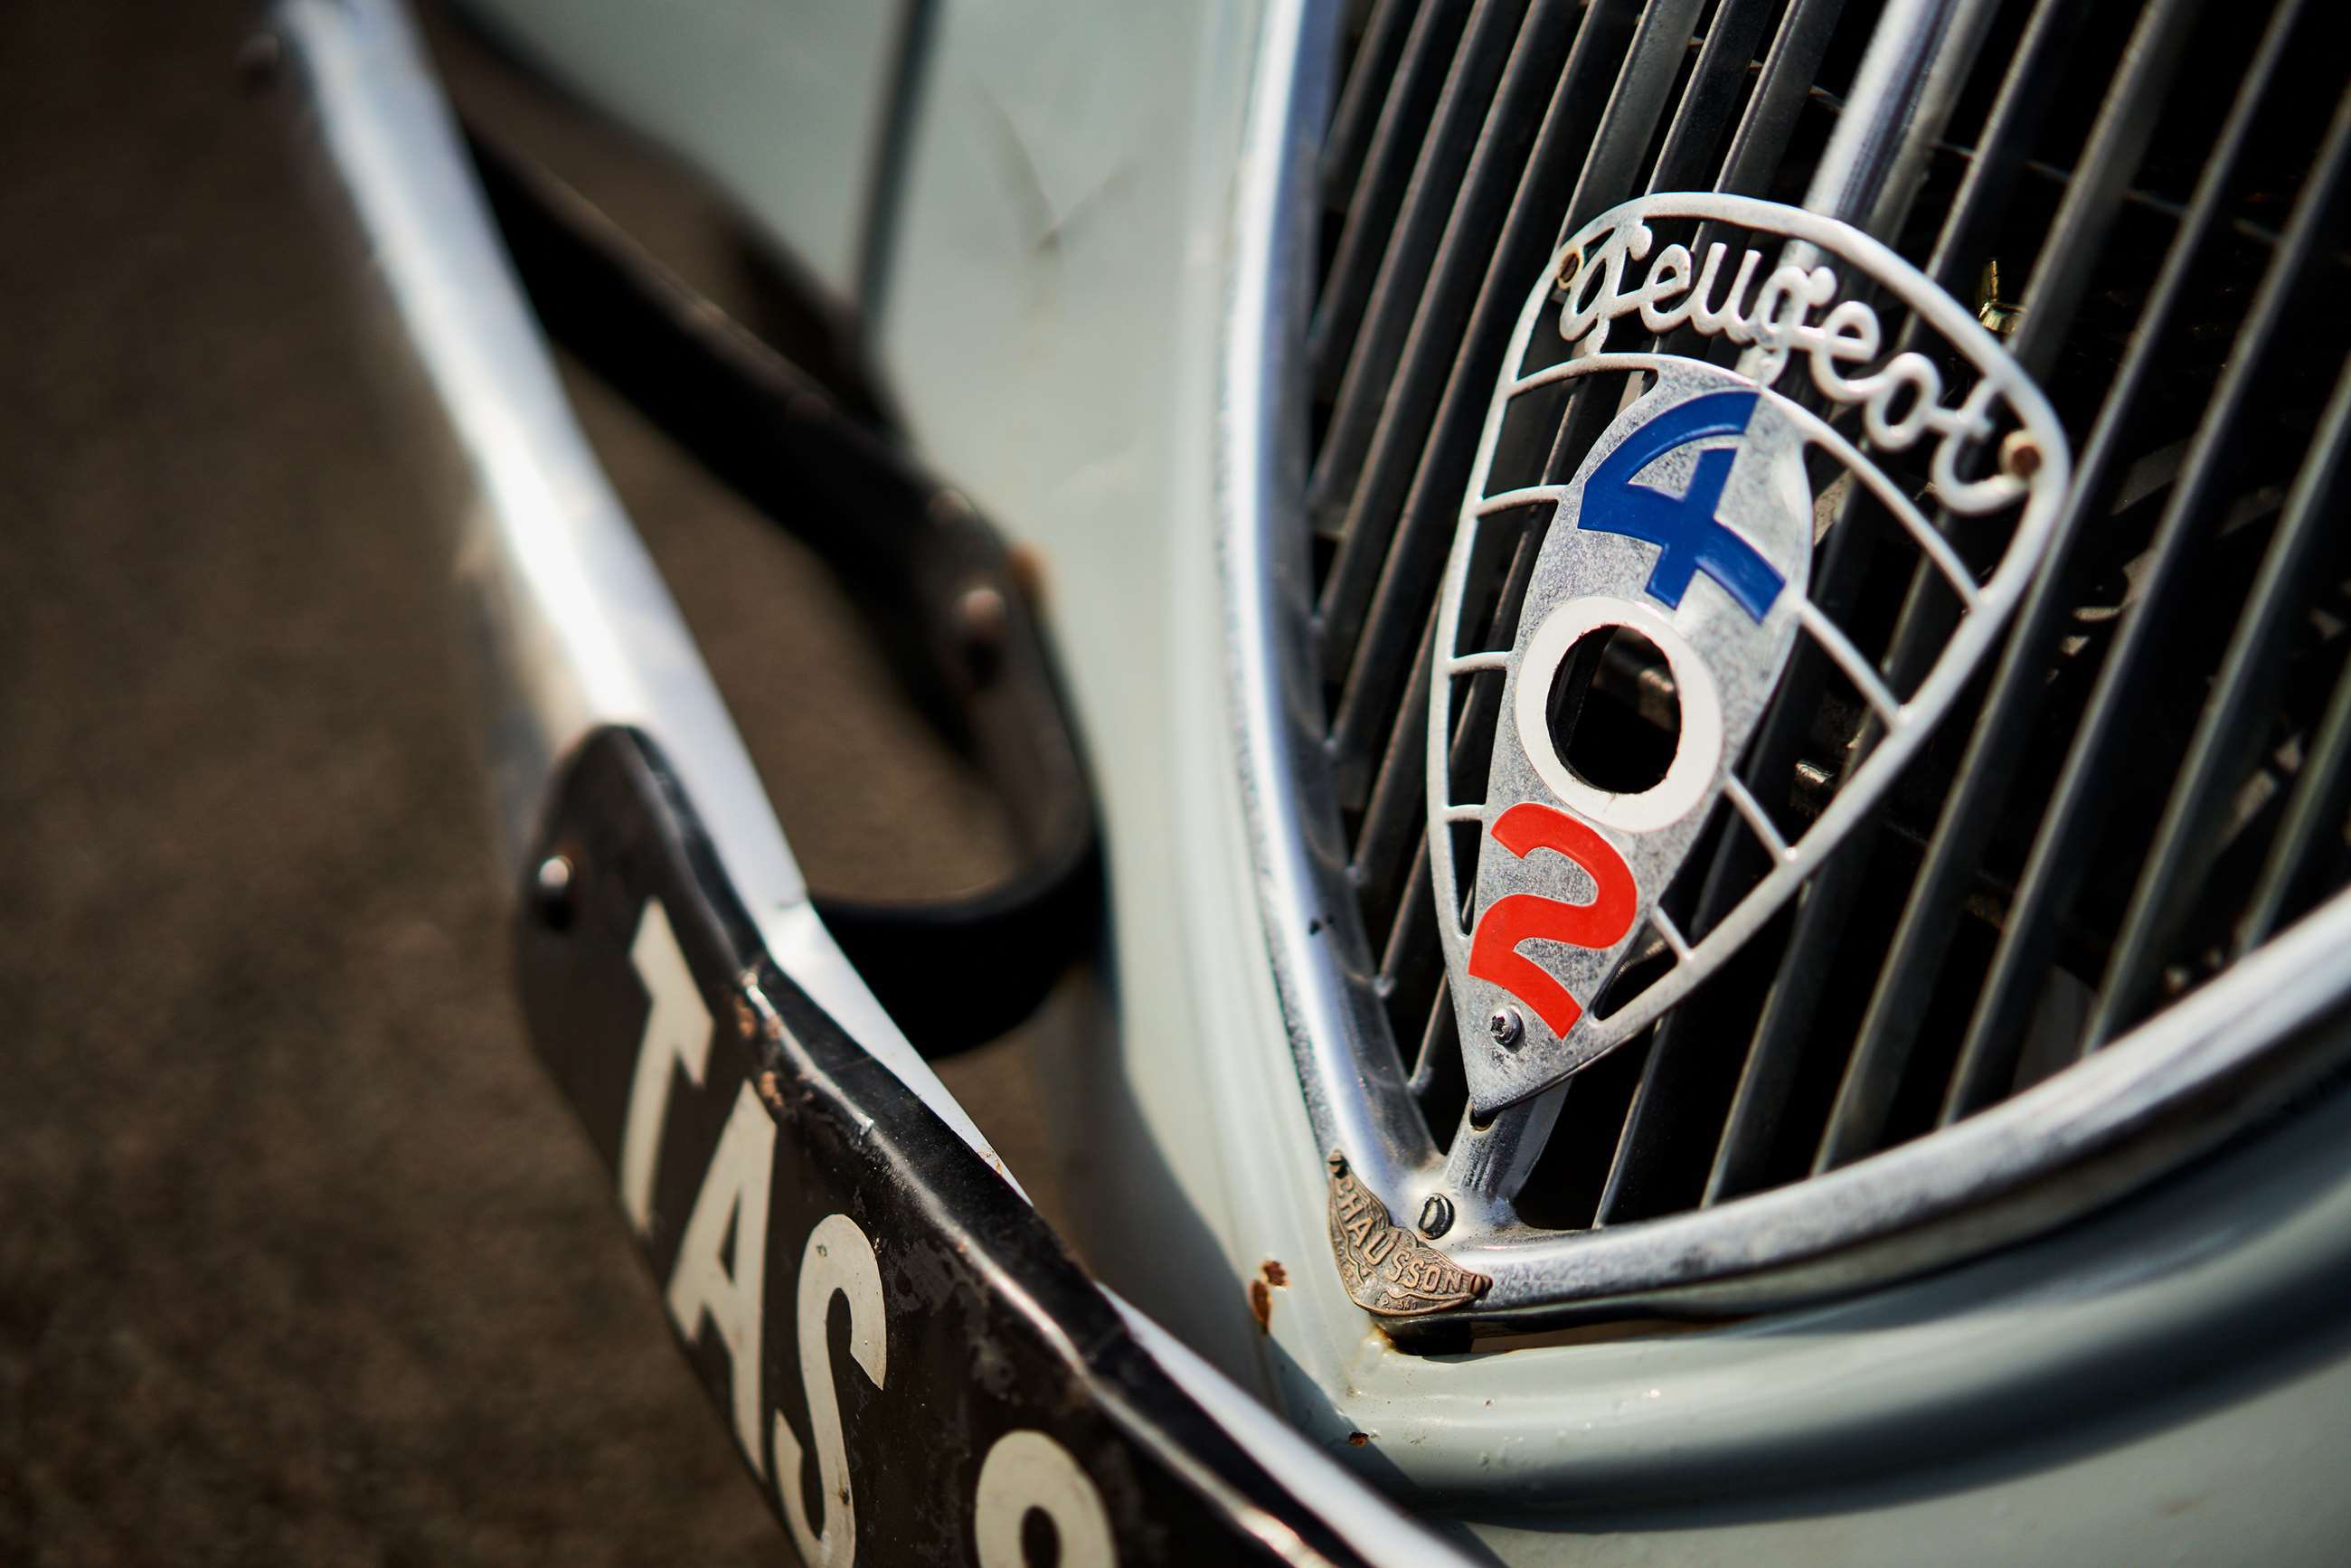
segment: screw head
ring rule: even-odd
[[[1454,1218],[1454,1209],[1448,1199],[1441,1195],[1432,1194],[1425,1202],[1419,1217],[1418,1228],[1423,1235],[1432,1239],[1441,1237],[1449,1229]]]
[[[540,919],[551,929],[560,931],[568,927],[572,920],[575,867],[566,856],[555,855],[542,862],[535,873],[534,890]]]
[[[1496,1009],[1489,1019],[1489,1033],[1495,1043],[1506,1050],[1514,1049],[1520,1043],[1524,1033],[1523,1020],[1516,1009],[1505,1007]]]
[[[955,619],[971,678],[982,685],[994,678],[1010,626],[1010,608],[1003,593],[991,584],[980,583],[967,588],[956,600]]]

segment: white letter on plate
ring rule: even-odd
[[[1065,1568],[1108,1568],[1115,1560],[1113,1534],[1105,1505],[1096,1486],[1064,1448],[1040,1432],[1023,1429],[1008,1433],[992,1446],[978,1474],[975,1515],[976,1551],[981,1568],[1021,1568],[1025,1562],[1020,1528],[1031,1509],[1042,1511],[1052,1521],[1059,1542],[1058,1562]]]
[[[619,1166],[621,1192],[625,1212],[640,1235],[649,1234],[655,1167],[671,1092],[673,1061],[682,1066],[696,1087],[703,1083],[710,1046],[711,1019],[658,898],[647,900],[631,949],[632,963],[651,1000],[641,1040],[626,1111]]]
[[[850,1350],[876,1389],[884,1386],[886,1343],[883,1291],[876,1257],[867,1235],[847,1216],[836,1213],[820,1221],[811,1233],[803,1253],[797,1293],[798,1347],[818,1461],[824,1528],[820,1533],[811,1529],[802,1496],[802,1448],[779,1411],[773,1419],[778,1497],[799,1551],[810,1568],[849,1568],[855,1554],[855,1517],[837,1396],[831,1370],[827,1328],[831,1299],[836,1291],[847,1298],[850,1314]]]
[[[690,1342],[707,1315],[729,1356],[737,1436],[757,1473],[761,1462],[758,1416],[760,1409],[761,1336],[767,1228],[776,1125],[748,1083],[741,1085],[692,1209],[666,1297],[671,1316]],[[730,1228],[734,1237],[731,1274],[720,1259]]]

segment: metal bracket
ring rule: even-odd
[[[959,495],[915,465],[882,429],[850,415],[844,400],[676,277],[578,192],[471,125],[467,141],[493,211],[533,305],[549,332],[727,486],[825,559],[849,587],[925,716],[982,770],[1008,810],[1025,862],[1003,882],[958,897],[893,904],[816,894],[820,916],[862,977],[924,1055],[936,1057],[991,1040],[1026,1017],[1095,936],[1102,896],[1095,818],[1076,736],[1016,557]]]

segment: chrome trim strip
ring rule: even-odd
[[[1750,1312],[1853,1293],[1988,1250],[2074,1219],[2219,1143],[2311,1085],[2351,1053],[2351,968],[2338,960],[2351,936],[2351,892],[2346,890],[2226,974],[2083,1063],[1966,1122],[1805,1182],[1670,1218],[1587,1232],[1539,1232],[1468,1203],[1443,1244],[1454,1262],[1494,1278],[1490,1292],[1463,1315],[1508,1322],[1622,1315],[1631,1310],[1701,1316]],[[1447,1179],[1378,1018],[1330,778],[1321,756],[1303,494],[1302,347],[1311,261],[1314,155],[1332,75],[1336,10],[1319,0],[1275,0],[1265,21],[1239,172],[1220,395],[1217,475],[1232,729],[1259,907],[1284,1023],[1316,1139],[1337,1149],[1392,1213],[1413,1214]],[[1927,97],[1951,89],[1928,60],[1881,38],[1863,73]],[[1930,16],[1957,48],[1980,43],[1981,13],[1966,0],[1906,0],[1905,16]],[[1868,158],[1853,149],[1852,200],[1873,200],[1886,171],[1864,177]],[[1461,1144],[1478,1135],[1465,1124],[1452,1162],[1464,1170],[1494,1163]],[[1518,1127],[1499,1120],[1493,1129],[1518,1156]]]
[[[1521,1227],[1448,1239],[1454,1261],[1496,1277],[1489,1305],[1501,1314],[1553,1301],[1635,1296],[1705,1285],[1688,1302],[1734,1312],[1851,1291],[1970,1254],[2074,1218],[2155,1173],[2210,1148],[2309,1086],[2351,1048],[2351,970],[2339,958],[2351,945],[2351,892],[2345,892],[2239,964],[2237,968],[2085,1061],[1973,1117],[1837,1170],[1708,1209],[1588,1233],[1539,1232]]]
[[[1851,224],[1880,236],[1896,233],[1917,192],[1931,143],[1906,133],[1914,123],[1944,124],[1966,85],[1978,49],[1999,7],[1994,0],[1894,0],[1876,19],[1876,31],[1855,75],[1844,114],[1841,114],[1806,193],[1805,206],[1817,214]]]
[[[1238,173],[1231,275],[1219,385],[1217,483],[1222,517],[1219,569],[1227,592],[1226,636],[1236,747],[1259,900],[1290,1041],[1323,1153],[1338,1147],[1394,1212],[1413,1213],[1432,1184],[1437,1150],[1405,1090],[1404,1066],[1394,1054],[1364,1049],[1384,1035],[1368,978],[1372,967],[1345,872],[1347,856],[1314,722],[1321,702],[1311,685],[1311,578],[1303,511],[1306,296],[1313,253],[1317,138],[1334,89],[1338,8],[1328,0],[1271,0],[1263,18]],[[1300,917],[1312,909],[1328,913],[1319,923]]]
[[[1012,1179],[975,1124],[881,1008],[824,928],[748,755],[678,610],[580,431],[499,239],[445,102],[397,0],[285,0],[274,21],[307,81],[326,154],[355,212],[407,349],[464,458],[472,490],[462,507],[456,559],[498,815],[504,885],[517,889],[558,768],[584,737],[605,725],[634,726],[655,738],[697,810],[718,859],[779,966],[993,1166]]]

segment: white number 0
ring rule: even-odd
[[[1115,1559],[1111,1526],[1102,1497],[1095,1485],[1063,1447],[1042,1433],[1025,1429],[1009,1432],[994,1443],[983,1463],[977,1487],[975,1533],[980,1568],[1025,1568],[1021,1527],[1029,1510],[1040,1510],[1051,1520],[1059,1539],[1059,1561],[1066,1568],[1107,1568]]]

